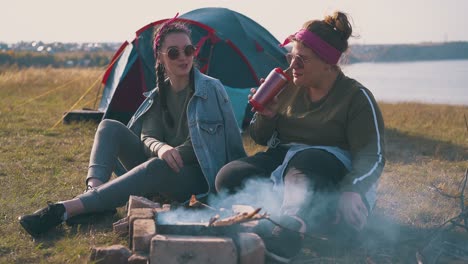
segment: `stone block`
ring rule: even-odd
[[[91,248],[90,261],[97,264],[123,264],[128,263],[128,259],[132,254],[129,248],[122,245],[114,245],[107,247],[101,247]]]
[[[133,237],[132,248],[134,252],[141,252],[148,253],[150,248],[150,243],[153,236],[155,236],[156,232],[155,219],[138,219],[133,222]]]
[[[257,234],[253,233],[240,233],[236,244],[239,254],[239,264],[260,264],[265,263],[265,246],[263,241]]]
[[[167,207],[163,208],[156,208],[154,209],[155,213],[156,216],[158,213],[162,213],[170,211],[170,207]]]
[[[128,235],[129,231],[129,221],[128,217],[125,217],[113,223],[113,231],[118,234],[123,236]]]
[[[154,210],[153,208],[136,208],[130,210],[129,221],[128,220],[129,226],[129,246],[132,247],[133,228],[134,226],[133,224],[135,220],[142,219],[155,219],[155,215]]]
[[[134,208],[129,211],[129,219],[134,218],[136,217],[140,219],[153,218],[155,213],[155,209],[153,208]]]
[[[228,264],[238,264],[238,258],[236,246],[231,238],[221,237],[195,236],[163,235],[156,235],[151,239],[150,259],[150,263],[154,264],[158,263],[169,264],[176,264],[180,263],[189,264],[196,264],[200,263],[209,264],[215,264],[219,263]]]
[[[130,215],[130,211],[133,209],[138,208],[159,208],[161,207],[159,203],[154,202],[144,197],[137,196],[131,195],[129,198],[127,211],[127,215]]]
[[[149,264],[149,260],[147,255],[139,254],[140,253],[136,253],[134,254],[128,258],[128,263],[131,264]]]

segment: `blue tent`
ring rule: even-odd
[[[248,124],[252,114],[248,105],[247,98],[250,88],[259,86],[259,78],[265,78],[274,67],[288,67],[285,56],[286,50],[279,46],[279,41],[273,37],[271,33],[251,19],[237,12],[224,8],[202,8],[191,11],[180,16],[179,20],[185,22],[191,29],[193,42],[199,50],[196,60],[199,68],[204,73],[220,80],[224,85],[232,103],[239,126],[243,128]],[[104,87],[98,111],[104,113],[104,118],[116,119],[126,123],[143,100],[143,93],[155,88],[155,74],[152,41],[154,27],[166,21],[166,19],[148,24],[136,32],[136,36],[133,41],[124,43],[116,53],[104,76],[103,81]]]

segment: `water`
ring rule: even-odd
[[[394,63],[361,63],[346,65],[342,66],[343,72],[348,76],[358,81],[371,90],[377,101],[388,102],[415,102],[458,105],[468,105],[468,60],[448,60],[444,61],[426,61]]]

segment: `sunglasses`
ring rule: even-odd
[[[168,58],[172,60],[176,60],[180,57],[181,53],[180,49],[176,47],[170,47],[165,53],[161,52],[159,53],[163,54],[167,54]],[[192,45],[186,45],[183,51],[186,57],[189,57],[194,56],[195,51],[195,47]]]
[[[286,55],[286,59],[287,59],[289,65],[292,66],[293,63],[296,63],[297,67],[300,68],[304,68],[305,63],[306,63],[311,60],[310,58],[306,58],[300,55],[295,54],[291,53],[287,53]]]

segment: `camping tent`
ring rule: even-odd
[[[192,39],[198,50],[198,54],[196,59],[199,69],[206,74],[219,79],[223,84],[232,102],[234,110],[239,126],[242,127],[248,124],[252,114],[248,105],[247,98],[250,88],[259,86],[259,78],[265,78],[274,67],[287,67],[285,55],[286,51],[274,37],[263,27],[243,14],[224,8],[202,8],[191,11],[180,16],[179,20],[185,22],[192,31]],[[152,48],[152,40],[154,27],[168,20],[164,19],[148,24],[136,32],[136,38],[131,42],[125,42],[115,54],[103,78],[104,87],[98,111],[104,113],[104,118],[116,119],[126,123],[143,100],[143,93],[155,88],[155,61]]]

